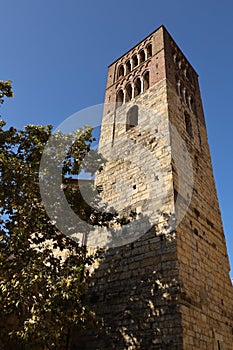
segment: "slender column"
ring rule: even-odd
[[[132,99],[134,99],[135,89],[134,83],[132,83]]]
[[[123,65],[124,69],[124,76],[127,74],[126,69],[126,64]]]
[[[143,77],[140,77],[141,83],[141,93],[145,92],[144,91],[144,82]]]
[[[181,85],[180,80],[178,80],[177,85],[177,91],[179,96],[181,96]]]
[[[183,99],[185,103],[187,103],[186,98],[186,88],[183,88],[183,92],[182,90],[183,95]]]
[[[188,96],[188,105],[190,110],[192,111],[191,98],[191,96]]]
[[[132,71],[133,67],[133,61],[131,57],[130,62],[130,66],[131,70],[129,71]]]
[[[124,95],[123,100],[123,104],[125,104],[126,100],[125,102],[126,98],[126,90],[124,88],[123,93]]]

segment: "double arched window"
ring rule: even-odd
[[[192,69],[189,64],[181,53],[176,50],[174,51],[173,52],[173,59],[174,63],[183,74],[183,75],[187,81],[191,83],[195,89],[195,75]]]
[[[121,63],[118,67],[116,77],[117,80],[121,78],[129,73],[135,68],[140,65],[152,56],[152,45],[150,42],[146,47],[140,50],[139,53],[134,53],[132,57],[128,59],[125,63]]]
[[[181,99],[188,107],[194,114],[197,114],[197,112],[195,100],[191,93],[188,90],[177,76],[176,77],[176,83],[177,93],[178,95]]]
[[[149,72],[147,69],[140,77],[136,77],[134,81],[132,82],[127,83],[127,84],[124,89],[120,89],[117,93],[116,98],[117,105],[116,106],[117,108],[121,106],[124,103],[126,103],[130,101],[142,93],[149,89],[150,85],[150,79]]]

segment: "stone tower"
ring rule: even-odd
[[[90,335],[81,348],[92,349],[152,349],[233,350],[233,289],[229,274],[229,263],[214,180],[198,81],[198,75],[165,28],[161,26],[138,44],[109,66],[100,142],[100,150],[109,161],[97,177],[97,184],[103,187],[102,197],[123,216],[128,216],[132,211],[135,216],[123,233],[122,243],[113,244],[94,273],[90,287],[90,302],[98,315],[104,318],[104,329],[97,335]],[[133,221],[138,222],[138,226],[133,225]]]

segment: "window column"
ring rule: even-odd
[[[144,91],[144,82],[143,77],[140,77],[141,83],[141,93],[145,92]]]

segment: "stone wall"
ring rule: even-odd
[[[163,26],[109,66],[105,105],[101,133],[100,150],[109,161],[97,177],[96,183],[103,186],[102,197],[109,207],[114,207],[120,215],[127,216],[132,209],[137,215],[138,227],[125,231],[129,236],[114,248],[108,249],[91,277],[89,293],[89,302],[98,316],[103,318],[104,324],[102,331],[95,334],[87,334],[79,343],[80,349],[153,349],[186,350],[233,349],[233,290],[229,275],[229,265],[220,212],[215,187],[197,74]],[[152,43],[152,54],[127,73],[129,61]],[[131,107],[138,105],[138,124],[127,129],[127,114]],[[142,77],[142,86],[147,89],[138,94],[136,77]],[[143,79],[145,70],[149,71],[149,87]],[[119,69],[125,74],[119,77]],[[116,101],[119,96],[119,103],[116,109]],[[130,102],[126,100],[132,92]]]

